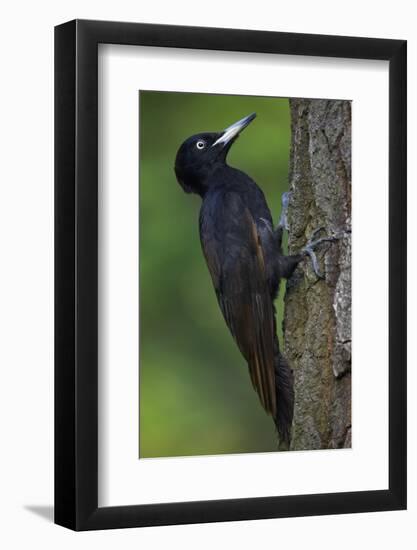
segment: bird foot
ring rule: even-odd
[[[314,240],[317,234],[321,232],[325,228],[321,227],[314,231],[308,240],[306,246],[302,249],[301,253],[306,256],[309,256],[312,262],[312,266],[315,273],[318,279],[325,279],[325,276],[321,272],[319,268],[317,257],[314,249],[318,246],[325,242],[334,242],[342,237],[336,236],[330,236],[319,238],[316,240]]]

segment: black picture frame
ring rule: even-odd
[[[176,524],[393,510],[406,509],[406,41],[212,28],[203,28],[97,21],[75,20],[55,27],[55,523],[76,530],[86,530]],[[98,352],[97,347],[98,323],[98,45],[103,43],[330,57],[381,60],[389,61],[389,476],[389,488],[385,490],[238,499],[110,507],[98,507]]]

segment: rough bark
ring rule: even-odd
[[[292,193],[288,212],[290,253],[298,253],[315,229],[323,227],[323,234],[340,236],[336,242],[322,244],[317,255],[324,280],[317,278],[308,259],[301,263],[287,284],[285,299],[284,334],[285,354],[294,371],[295,385],[295,404],[291,450],[351,447],[351,190],[351,104],[347,101],[295,99],[290,101],[292,129],[290,172],[290,189]]]

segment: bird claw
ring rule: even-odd
[[[317,278],[322,280],[325,279],[325,275],[321,273],[319,268],[318,261],[316,254],[314,250],[317,246],[325,242],[332,242],[336,241],[339,237],[334,236],[328,237],[324,237],[314,240],[317,234],[323,230],[324,230],[324,227],[321,227],[313,231],[306,245],[302,250],[302,254],[309,256],[312,262],[312,266]]]
[[[288,207],[291,195],[291,192],[285,192],[282,194],[281,201],[281,206],[282,206],[280,219],[278,225],[278,227],[283,228],[288,231],[289,231],[289,226],[287,217]]]

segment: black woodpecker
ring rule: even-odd
[[[262,190],[247,174],[227,164],[226,160],[228,152],[242,130],[252,122],[256,115],[254,113],[233,124],[221,132],[201,133],[188,138],[180,147],[176,156],[175,169],[177,180],[185,192],[198,194],[202,199],[199,221],[200,240],[220,308],[229,329],[241,353],[247,362],[252,383],[266,412],[273,417],[280,439],[289,445],[294,405],[293,373],[280,351],[276,328],[276,315],[274,301],[278,294],[280,278],[289,278],[301,260],[307,255],[311,257],[316,274],[320,277],[314,249],[317,245],[334,238],[322,238],[315,241],[310,240],[300,254],[285,256],[282,250],[283,231],[286,226],[286,209],[290,194],[284,193],[282,201],[283,208],[279,225],[274,229],[272,217]]]

